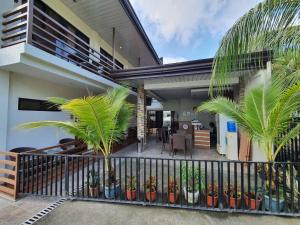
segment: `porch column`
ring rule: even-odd
[[[142,152],[144,147],[145,141],[145,115],[146,112],[145,107],[145,92],[143,83],[138,85],[137,94],[137,137],[139,142],[138,145],[138,152]]]

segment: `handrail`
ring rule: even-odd
[[[65,60],[70,61],[76,65],[92,72],[110,79],[108,76],[113,69],[123,69],[106,56],[93,48],[87,43],[73,32],[68,29],[33,4],[33,0],[29,0],[28,3],[22,5],[2,14],[2,24],[5,25],[2,30],[2,34],[1,39],[3,42],[1,47],[3,48],[23,42],[33,45],[51,54],[56,55]],[[56,39],[60,42],[61,46],[57,44]],[[56,50],[59,49],[60,53]]]

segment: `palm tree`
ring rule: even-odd
[[[113,89],[102,95],[94,96],[90,96],[83,98],[78,98],[70,100],[59,98],[50,98],[49,101],[58,105],[62,111],[69,113],[75,117],[75,121],[43,121],[26,123],[19,126],[21,128],[32,129],[49,126],[60,128],[73,135],[87,144],[88,148],[93,150],[95,152],[100,152],[104,155],[106,168],[107,172],[109,169],[109,161],[108,159],[110,155],[113,143],[120,140],[124,135],[128,128],[129,123],[133,110],[133,105],[126,101],[129,91],[125,88],[119,88],[117,89]]]
[[[252,89],[246,93],[244,99],[238,104],[227,98],[219,96],[202,104],[202,105],[198,107],[198,111],[206,110],[211,112],[223,114],[235,120],[240,128],[248,134],[251,139],[258,142],[261,146],[268,161],[272,162],[285,144],[291,139],[298,135],[300,131],[300,124],[298,124],[282,137],[281,134],[288,129],[293,119],[293,113],[300,109],[300,81],[288,88],[287,89],[282,79],[278,79],[278,80],[260,85]],[[273,146],[276,146],[274,152],[273,150]]]
[[[213,71],[211,82],[211,95],[212,93],[212,87],[216,86],[221,89],[227,86],[231,76],[231,71],[235,69],[238,70],[245,67],[251,60],[251,58],[256,57],[260,65],[263,65],[263,60],[260,54],[263,53],[251,54],[250,53],[266,51],[272,51],[273,57],[276,58],[285,58],[287,53],[299,63],[300,55],[300,25],[299,21],[300,11],[300,0],[265,0],[258,4],[238,20],[222,39],[220,46],[215,56]]]

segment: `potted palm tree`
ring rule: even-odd
[[[168,192],[168,197],[169,203],[174,204],[178,200],[179,194],[179,189],[176,181],[173,177],[169,177]]]
[[[131,201],[136,199],[136,177],[134,176],[133,175],[131,179],[129,176],[127,180],[126,195],[127,199]]]
[[[156,182],[156,178],[155,176],[151,176],[147,179],[146,184],[146,199],[151,202],[154,202],[156,200],[157,192],[156,190],[157,186]]]
[[[95,96],[91,96],[69,100],[61,98],[49,98],[49,102],[56,104],[64,112],[71,114],[76,119],[73,121],[44,121],[27,123],[20,125],[21,128],[32,129],[49,126],[52,127],[58,127],[73,135],[78,139],[86,143],[89,149],[96,153],[100,152],[104,155],[106,173],[105,194],[107,198],[113,198],[117,192],[118,194],[119,184],[118,180],[114,175],[114,169],[110,163],[110,156],[113,144],[121,140],[127,131],[133,110],[133,105],[126,101],[129,91],[127,88],[110,89],[106,94]]]

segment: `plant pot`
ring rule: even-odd
[[[129,201],[135,200],[136,198],[136,190],[131,190],[133,191],[127,190],[126,192],[126,196]]]
[[[218,203],[218,196],[216,193],[214,197],[212,195],[208,195],[207,198],[207,207],[212,207],[214,204],[214,207],[217,207]]]
[[[285,200],[283,199],[279,199],[279,207],[277,211],[277,201],[276,197],[272,197],[271,200],[271,206],[270,208],[269,197],[270,196],[266,195],[264,197],[264,206],[266,210],[270,211],[275,212],[279,211],[280,212],[284,210]]]
[[[194,204],[192,203],[197,203],[199,198],[199,191],[193,192],[195,193],[191,192],[188,192],[186,189],[186,187],[184,187],[183,190],[185,198],[188,202],[189,203]]]
[[[89,196],[93,198],[99,197],[99,187],[89,187]]]
[[[250,196],[250,199],[248,193],[245,193],[244,196],[246,207],[250,209],[251,210],[256,210],[260,208],[262,200],[260,196],[258,196],[255,200],[255,196],[253,199],[253,196]]]
[[[175,193],[172,193],[170,192],[168,197],[169,201],[169,203],[173,204],[177,202],[179,195],[177,191],[175,196]]]
[[[118,193],[120,193],[120,186],[118,182],[117,184],[113,185],[115,184],[110,185],[110,188],[109,186],[105,186],[105,197],[108,199],[115,199],[113,198],[117,197]]]
[[[156,199],[156,191],[151,192],[149,191],[146,192],[146,197],[147,201],[149,201],[154,202]]]
[[[228,193],[226,190],[224,193],[224,197],[228,206],[233,209],[236,208],[240,208],[241,204],[241,196],[240,196],[236,199],[237,198],[231,195],[230,196],[229,203],[228,200]]]

